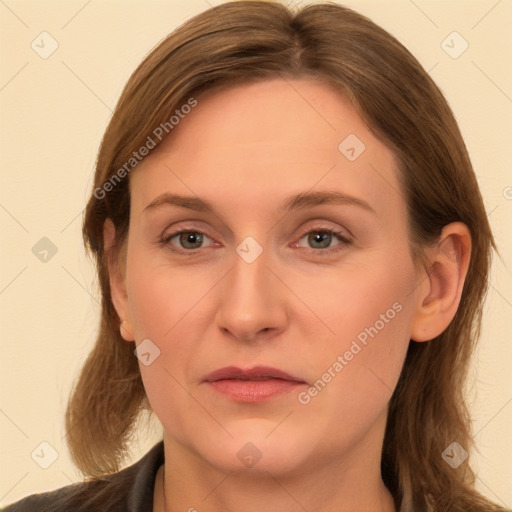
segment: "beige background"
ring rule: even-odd
[[[183,21],[217,3],[211,0],[133,1],[28,1],[0,0],[1,42],[0,106],[2,118],[0,212],[1,245],[0,286],[1,347],[0,444],[0,504],[6,504],[34,492],[56,488],[81,479],[69,460],[64,438],[63,414],[70,387],[93,341],[98,317],[98,299],[92,266],[83,253],[80,235],[81,213],[90,189],[96,152],[113,107],[130,73],[153,46]],[[511,0],[451,1],[353,1],[343,2],[367,15],[399,38],[418,58],[446,95],[462,128],[480,183],[489,216],[504,260],[496,260],[487,303],[483,336],[471,374],[474,383],[470,390],[475,437],[481,452],[472,459],[478,474],[477,487],[485,494],[512,509],[512,391],[511,387],[512,345],[509,332],[512,309],[511,247],[510,228],[512,217],[512,69],[510,65],[512,12]],[[455,60],[446,53],[440,43],[455,30],[470,44],[467,50]],[[30,46],[44,30],[58,42],[58,50],[44,60]],[[58,459],[44,470],[30,456],[45,441],[58,452]],[[134,443],[132,460],[138,459],[160,436],[158,425]],[[31,250],[42,237],[48,237],[59,251],[44,264]],[[455,38],[451,52],[461,48],[462,40]],[[48,458],[49,447],[42,448]]]

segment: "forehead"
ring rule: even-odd
[[[133,176],[133,199],[141,208],[164,190],[208,198],[221,197],[223,201],[248,202],[263,205],[277,198],[310,189],[335,189],[365,198],[378,207],[403,207],[397,176],[396,162],[393,153],[375,137],[345,97],[334,86],[308,79],[283,80],[279,78],[207,92],[197,97],[197,106],[188,114],[184,116],[163,143],[140,164]]]

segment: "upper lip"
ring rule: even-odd
[[[233,366],[229,366],[214,371],[205,377],[204,381],[211,382],[227,379],[254,380],[264,380],[274,378],[303,383],[305,381],[298,377],[291,375],[284,371],[272,367],[264,366],[257,366],[245,369]]]

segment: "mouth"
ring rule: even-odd
[[[243,402],[262,402],[290,392],[301,386],[308,384],[301,378],[275,368],[263,366],[258,366],[247,369],[242,369],[238,367],[230,366],[215,371],[209,374],[203,381],[214,390],[236,401]]]

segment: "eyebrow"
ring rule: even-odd
[[[349,205],[357,206],[371,213],[376,214],[375,210],[363,199],[337,191],[318,191],[316,192],[304,192],[288,197],[281,205],[279,210],[283,212],[287,212],[298,209],[303,209],[326,204]],[[186,196],[168,193],[163,193],[155,198],[152,202],[145,207],[143,211],[153,210],[158,207],[167,206],[174,206],[191,210],[203,212],[214,212],[215,208],[212,203],[204,199],[192,196]]]

